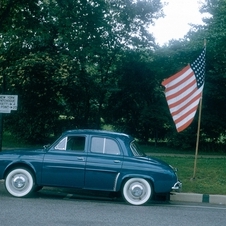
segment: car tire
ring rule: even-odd
[[[135,205],[142,205],[148,202],[148,201],[152,196],[153,192],[152,185],[146,180],[142,178],[129,178],[125,183],[122,189],[122,195],[125,201],[130,204]]]
[[[5,179],[5,187],[8,193],[16,197],[24,197],[28,195],[33,191],[34,185],[34,179],[32,174],[29,170],[22,168],[15,168],[8,173]]]

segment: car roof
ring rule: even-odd
[[[85,129],[77,129],[73,130],[69,130],[64,132],[63,135],[73,135],[78,134],[95,135],[100,135],[104,136],[105,135],[113,137],[120,137],[122,139],[133,139],[133,137],[127,134],[123,133],[116,132],[104,130]]]

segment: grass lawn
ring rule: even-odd
[[[187,157],[165,156],[158,156],[158,158],[165,161],[178,169],[178,176],[183,184],[182,192],[187,192],[207,194],[217,194],[226,195],[226,158],[208,158],[204,157],[197,160],[195,179],[190,179],[193,177],[194,169],[194,157]]]
[[[187,152],[170,149],[162,147],[158,147],[142,146],[142,149],[149,155],[163,160],[174,167],[178,169],[177,175],[179,179],[183,184],[182,192],[188,192],[206,194],[217,194],[226,195],[226,155],[219,153],[217,157],[215,153],[204,153],[202,152],[198,153],[198,157],[196,167],[195,179],[193,179],[194,170],[195,150],[193,151]]]

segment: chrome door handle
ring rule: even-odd
[[[81,160],[84,161],[85,160],[84,157],[77,157],[77,160]]]

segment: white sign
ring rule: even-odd
[[[18,102],[18,95],[0,95],[0,113],[10,113],[12,109],[13,110],[17,110]]]

